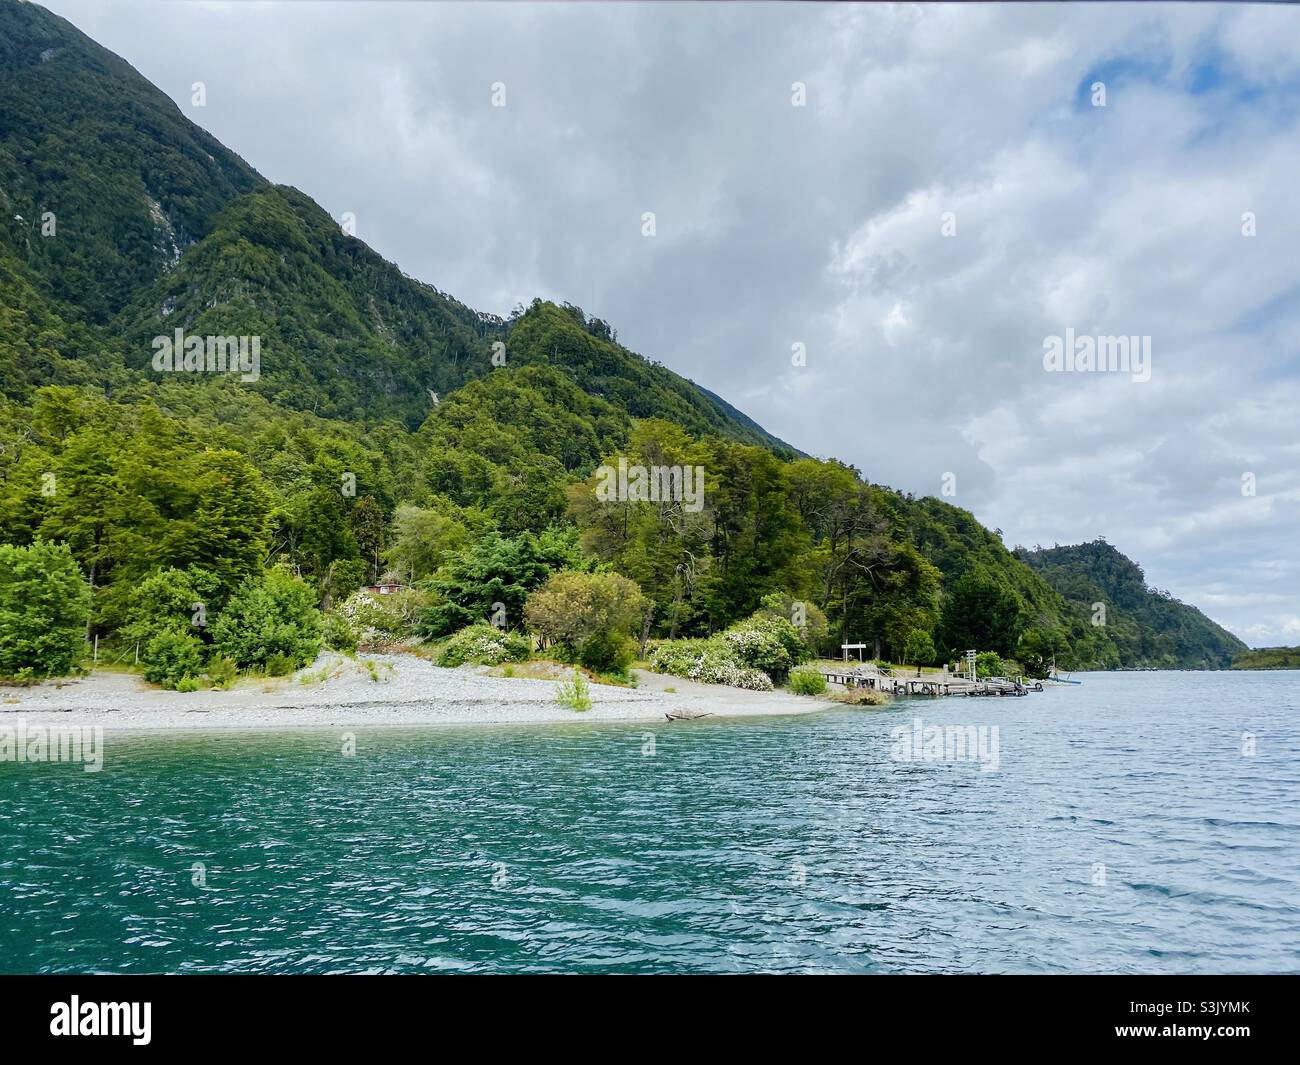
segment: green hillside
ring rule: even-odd
[[[261,392],[283,405],[352,420],[398,419],[417,429],[438,396],[492,371],[493,341],[507,344],[506,363],[545,362],[565,367],[584,390],[622,402],[636,417],[667,416],[693,429],[785,447],[715,396],[614,343],[611,328],[573,308],[538,307],[518,322],[478,313],[432,287],[414,280],[342,230],[312,199],[292,189],[271,186],[248,165],[184,116],[172,101],[119,58],[98,46],[64,20],[32,4],[0,2],[0,284],[6,307],[33,307],[32,292],[49,299],[37,316],[106,327],[103,334],[69,338],[58,324],[41,333],[46,345],[85,364],[39,371],[20,358],[4,382],[11,396],[33,383],[110,380],[123,352],[127,367],[149,370],[155,335],[261,336]],[[31,345],[32,325],[23,322],[12,335]]]
[[[1094,604],[1104,604],[1104,624],[1096,627],[1101,640],[1100,658],[1113,668],[1228,668],[1237,654],[1246,650],[1244,643],[1196,609],[1173,598],[1169,593],[1147,587],[1142,569],[1102,539],[1085,544],[1017,552],[1018,557],[1041,574],[1056,591],[1091,617],[1097,611]]]
[[[121,59],[102,48],[64,20],[35,5],[7,0],[0,9],[0,244],[28,267],[45,293],[71,306],[87,321],[106,323],[142,286],[162,275],[188,246],[209,232],[214,215],[234,198],[265,183],[247,164],[182,115],[174,103]],[[42,215],[53,213],[55,234],[42,234]]]
[[[1272,647],[1240,651],[1232,658],[1232,669],[1249,670],[1278,669],[1300,669],[1300,647]]]
[[[241,589],[287,571],[332,624],[347,625],[335,609],[360,586],[387,577],[411,586],[401,633],[436,637],[508,603],[508,627],[522,627],[524,601],[554,569],[613,570],[634,581],[650,603],[649,636],[707,636],[773,604],[808,617],[809,640],[832,654],[842,642],[865,642],[884,657],[939,661],[972,647],[1014,657],[1027,668],[1226,664],[1240,644],[1192,609],[1144,590],[1139,570],[1115,552],[1114,574],[1090,563],[1093,546],[1014,555],[967,511],[872,484],[854,467],[803,455],[714,394],[621,346],[611,325],[572,306],[536,301],[505,319],[480,313],[404,273],[340,227],[302,191],[273,186],[199,128],[126,64],[38,6],[0,0],[0,242],[0,544],[64,544],[91,590],[89,628],[111,651],[138,647],[156,595],[176,609],[196,597],[220,611]],[[157,371],[154,338],[258,338],[257,379],[230,373]],[[700,503],[600,499],[597,470],[625,464],[704,471]],[[145,657],[207,654],[185,627]],[[1090,625],[1090,603],[1101,597],[1113,606],[1108,627]],[[290,595],[274,582],[250,597]],[[40,219],[49,210],[58,224],[47,234]]]

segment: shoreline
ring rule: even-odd
[[[21,718],[29,726],[96,727],[126,732],[244,732],[342,728],[557,724],[591,722],[668,723],[665,714],[678,710],[729,718],[808,714],[839,707],[833,702],[783,691],[762,692],[712,685],[637,670],[638,688],[590,684],[591,709],[577,712],[554,703],[557,679],[492,675],[489,667],[471,666],[445,670],[416,655],[366,654],[351,658],[326,651],[310,666],[285,677],[248,680],[230,689],[180,693],[155,688],[136,674],[104,670],[80,678],[43,682],[28,688],[0,688],[0,728]]]

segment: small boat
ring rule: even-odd
[[[1065,684],[1081,685],[1084,682],[1060,676],[1057,670],[1054,655],[1047,680],[1051,682]]]

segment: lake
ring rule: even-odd
[[[341,732],[205,735],[107,735],[102,772],[66,764],[0,764],[0,970],[8,972],[1081,972],[1085,973],[1300,972],[1300,672],[1082,674],[1083,684],[1023,697],[899,701],[884,709],[838,710],[801,717],[627,725],[356,731],[356,754],[347,757]],[[964,746],[931,726],[983,728]]]

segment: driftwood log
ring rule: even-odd
[[[677,720],[693,720],[713,716],[711,713],[697,710],[682,708],[677,708],[665,714],[666,719],[670,721]]]

